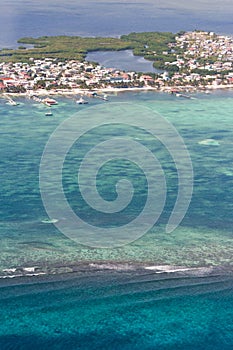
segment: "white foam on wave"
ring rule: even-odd
[[[177,266],[163,265],[158,265],[154,266],[148,266],[144,267],[144,269],[153,271],[158,274],[167,273],[186,272],[198,274],[198,275],[203,274],[207,274],[213,271],[213,268],[211,267],[192,267],[194,268],[188,267]]]
[[[35,272],[35,271],[37,267],[38,266],[35,266],[31,267],[24,267],[23,270],[27,272]]]
[[[4,274],[5,275],[0,275],[0,279],[13,278],[25,276],[37,276],[47,274],[44,272],[36,270],[38,269],[38,266],[33,266],[31,267],[26,267],[14,268],[10,268],[2,270]]]
[[[32,277],[36,276],[45,275],[47,274],[44,272],[39,272],[37,273],[23,274],[7,275],[0,275],[0,279],[4,279],[13,278],[26,276],[28,277],[32,276],[30,277],[34,276]]]
[[[5,269],[2,271],[8,273],[12,273],[16,272],[17,269],[15,268],[11,268],[7,269]]]

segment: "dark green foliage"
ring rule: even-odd
[[[34,45],[34,48],[25,50],[23,53],[22,50],[11,50],[10,54],[12,55],[9,60],[9,50],[0,51],[0,61],[27,61],[30,57],[39,58],[46,57],[62,59],[67,59],[84,60],[86,55],[88,51],[105,50],[122,50],[131,48],[130,43],[121,40],[117,38],[103,38],[99,37],[93,38],[58,36],[50,37],[45,36],[37,38],[23,38],[17,41],[20,43]]]
[[[87,52],[95,51],[132,49],[135,55],[145,56],[145,58],[153,61],[157,59],[156,55],[169,50],[168,43],[171,43],[175,41],[175,35],[172,33],[164,32],[146,32],[144,33],[132,33],[128,35],[124,35],[120,38],[106,38],[100,37],[88,38],[73,36],[69,37],[67,36],[57,36],[51,37],[45,36],[37,38],[21,38],[18,42],[22,44],[29,44],[34,46],[34,48],[25,50],[11,50],[5,49],[0,51],[0,61],[28,61],[29,57],[39,58],[48,57],[62,59],[60,60],[73,59],[82,61],[85,59]],[[168,54],[165,58],[167,59]]]

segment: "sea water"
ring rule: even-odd
[[[167,0],[162,3],[153,0],[133,1],[127,1],[122,0],[118,1],[110,0],[107,1],[75,0],[62,1],[58,0],[51,0],[47,2],[43,0],[22,2],[15,0],[1,0],[0,22],[3,29],[0,34],[0,48],[7,47],[17,47],[17,40],[22,37],[32,37],[58,35],[105,36],[117,36],[133,32],[156,31],[171,31],[176,33],[181,30],[191,30],[200,29],[219,33],[232,34],[232,15],[233,11],[232,2],[228,0],[218,1],[207,1],[197,0],[193,2],[182,1],[174,2]]]
[[[156,274],[138,270],[124,271],[116,271],[95,272],[87,271],[77,275],[65,275],[60,279],[29,279],[22,281],[11,281],[11,285],[2,285],[0,289],[1,307],[0,347],[4,350],[11,349],[18,349],[28,350],[34,348],[38,349],[81,350],[133,350],[137,349],[147,350],[151,349],[173,350],[177,349],[184,350],[220,350],[231,350],[233,345],[232,334],[233,312],[232,276],[225,275],[201,276]]]
[[[109,96],[109,102],[89,98],[89,105],[78,106],[73,99],[57,98],[59,104],[53,107],[53,116],[45,117],[46,107],[26,99],[18,98],[19,106],[10,106],[0,99],[0,129],[1,217],[0,230],[1,244],[0,269],[2,277],[25,274],[29,271],[46,274],[33,277],[1,278],[1,334],[0,343],[2,349],[30,349],[33,343],[39,349],[214,349],[232,349],[232,278],[231,274],[233,245],[232,240],[233,129],[232,122],[233,93],[229,90],[213,92],[209,94],[197,93],[192,96],[196,99],[186,99],[162,93],[146,92],[118,93]],[[139,134],[129,128],[124,130],[125,135],[130,134],[146,146],[154,149],[165,172],[168,187],[167,200],[163,213],[157,224],[144,236],[128,245],[111,249],[82,246],[66,237],[49,221],[41,199],[39,185],[39,164],[45,145],[52,133],[60,123],[76,113],[81,118],[79,111],[106,103],[106,108],[111,114],[111,102],[131,102],[158,112],[167,120],[172,123],[183,138],[191,156],[194,173],[194,188],[190,207],[180,226],[170,234],[165,233],[165,226],[175,201],[178,188],[175,165],[167,151],[161,145],[155,144],[147,134]],[[64,166],[64,189],[70,204],[78,213],[76,177],[76,164],[89,146],[102,140],[106,130],[87,135],[82,147],[72,149]],[[98,180],[104,199],[114,200],[114,185],[116,178],[116,166],[110,163]],[[132,168],[128,175],[132,182],[136,175],[141,180],[137,183],[138,199],[124,217],[129,220],[140,211],[144,199],[146,186],[138,169]],[[101,225],[101,218],[84,206],[83,210],[93,224]],[[72,276],[52,273],[77,271]],[[118,169],[126,165],[122,163],[117,165]]]
[[[144,73],[152,72],[161,73],[163,72],[158,70],[153,67],[153,63],[139,56],[134,56],[132,50],[125,50],[116,52],[112,51],[96,51],[88,53],[85,59],[90,62],[97,62],[101,65],[108,68],[114,68],[122,70],[127,71],[146,72]]]
[[[19,99],[20,105],[16,107],[8,105],[1,99],[0,119],[1,129],[1,159],[0,163],[1,179],[1,220],[0,224],[1,246],[0,269],[33,264],[47,264],[57,262],[74,262],[78,260],[89,260],[147,261],[170,264],[192,266],[227,265],[232,263],[232,188],[233,180],[232,103],[232,91],[195,95],[196,99],[186,99],[161,93],[147,92],[124,93],[109,96],[109,102],[90,98],[90,105],[78,106],[73,99],[58,99],[59,104],[53,107],[53,117],[45,117],[46,107],[25,99]],[[164,171],[167,183],[167,200],[162,214],[156,225],[145,235],[129,245],[113,249],[88,248],[78,244],[74,244],[66,237],[50,222],[41,200],[39,184],[39,171],[40,161],[47,141],[58,125],[69,117],[77,113],[77,121],[82,116],[78,111],[105,103],[106,113],[111,114],[111,102],[132,102],[141,106],[148,107],[153,111],[159,113],[176,127],[187,147],[191,157],[194,174],[193,194],[189,209],[180,226],[170,234],[165,234],[165,226],[173,208],[177,197],[178,185],[176,167],[165,147],[154,143],[150,136],[141,134],[129,127],[124,129],[124,135],[130,134],[137,141],[141,142],[147,147],[154,149]],[[81,146],[73,147],[68,155],[64,167],[63,187],[72,209],[93,225],[105,225],[109,219],[109,227],[115,223],[118,227],[132,220],[142,209],[147,194],[145,179],[138,169],[123,162],[110,163],[100,171],[98,179],[100,192],[105,200],[115,200],[115,186],[122,176],[128,178],[136,188],[135,200],[119,221],[119,216],[103,217],[97,212],[86,206],[84,201],[79,201],[80,196],[76,185],[77,179],[78,164],[87,151],[103,140],[104,135],[109,136],[109,131],[102,128],[99,133],[89,133]],[[110,131],[110,136],[117,136],[118,131]],[[55,217],[56,221],[62,217]]]

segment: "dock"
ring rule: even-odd
[[[51,106],[57,104],[57,101],[53,99],[49,98],[43,98],[43,99],[39,97],[36,95],[29,95],[28,97],[36,102],[40,103],[45,104],[45,105],[50,107]]]
[[[16,102],[9,96],[10,95],[5,94],[3,96],[7,99],[7,103],[8,103],[13,106],[16,106],[20,104]]]

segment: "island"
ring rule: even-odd
[[[177,93],[184,91],[207,90],[207,89],[233,87],[233,38],[229,36],[198,30],[190,32],[181,31],[176,34],[168,32],[155,32],[133,33],[116,38],[98,37],[89,38],[73,36],[57,36],[51,37],[45,36],[38,38],[23,38],[19,40],[20,45],[17,50],[5,49],[0,50],[0,93],[17,93],[26,94],[33,92],[42,94],[63,92],[68,93],[89,92],[97,90],[107,91],[113,89],[153,89]],[[100,50],[104,51],[109,50],[113,51],[131,49],[135,55],[141,56],[148,60],[152,61],[155,68],[159,69],[158,73],[144,73],[132,71],[122,71],[115,68],[117,67],[107,68],[103,67],[96,62],[87,62],[85,59],[88,52]]]

